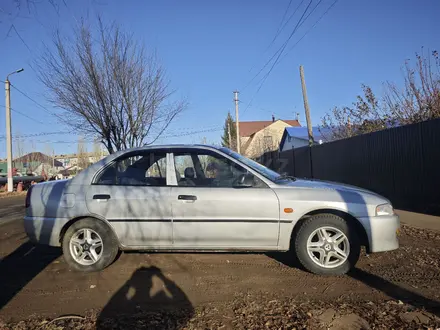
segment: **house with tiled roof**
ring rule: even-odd
[[[266,152],[278,150],[282,136],[286,127],[299,127],[301,126],[298,120],[292,120],[276,119],[273,115],[271,121],[241,121],[239,124],[241,153],[246,156],[252,158],[257,158]]]

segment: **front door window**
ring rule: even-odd
[[[252,175],[244,168],[240,165],[214,152],[207,150],[195,150],[186,152],[178,152],[174,153],[174,159],[178,186],[203,187],[209,187],[232,188],[236,186],[241,176],[246,175],[251,176],[252,187],[265,187],[266,185],[258,178]]]

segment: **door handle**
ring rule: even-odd
[[[98,195],[93,195],[93,199],[98,200],[106,200],[110,199],[110,195],[106,194],[96,194]]]
[[[197,200],[197,197],[193,195],[178,195],[178,200],[186,200],[193,201]]]

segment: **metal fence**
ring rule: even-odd
[[[404,126],[315,146],[286,151],[272,157],[271,161],[266,159],[263,163],[280,172],[284,172],[297,177],[311,178],[334,181],[350,184],[369,189],[390,199],[396,208],[425,213],[440,215],[440,119]]]

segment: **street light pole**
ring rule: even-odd
[[[5,82],[6,106],[6,131],[7,153],[7,182],[8,192],[13,192],[13,183],[12,162],[12,141],[11,118],[11,113],[10,90],[10,85],[9,76],[21,72],[25,69],[21,68],[21,69],[15,71],[7,75]]]

